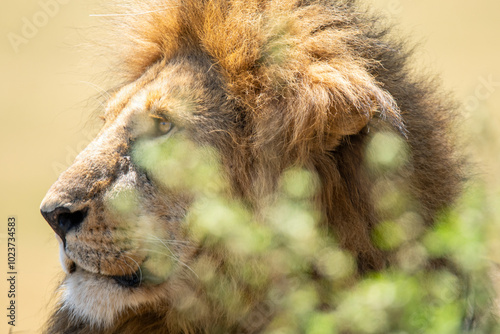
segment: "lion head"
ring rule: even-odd
[[[41,205],[41,213],[56,233],[60,246],[60,257],[65,273],[62,298],[48,332],[97,333],[156,332],[160,333],[237,332],[238,320],[223,315],[221,309],[206,307],[194,316],[192,310],[183,310],[184,300],[205,295],[192,272],[192,262],[201,257],[210,257],[214,263],[223,263],[223,255],[193,241],[185,222],[193,201],[193,193],[178,187],[171,187],[162,180],[176,177],[157,167],[165,153],[150,160],[141,153],[147,147],[172,148],[182,137],[197,147],[211,147],[220,161],[219,175],[230,186],[227,196],[239,199],[255,212],[273,198],[280,176],[290,167],[302,167],[315,174],[320,185],[315,200],[320,211],[322,223],[355,259],[359,274],[382,269],[391,257],[374,246],[371,233],[380,218],[373,204],[373,182],[364,164],[366,142],[371,134],[381,129],[390,129],[406,142],[409,152],[404,177],[426,226],[432,225],[434,214],[453,201],[459,190],[459,172],[447,131],[450,108],[427,82],[411,78],[405,64],[407,57],[400,44],[391,42],[377,26],[348,1],[158,0],[145,3],[132,1],[113,25],[117,30],[117,49],[123,84],[113,91],[103,114],[104,124],[98,135],[51,187]],[[252,305],[258,304],[258,293],[252,298]]]

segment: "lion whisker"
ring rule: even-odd
[[[112,97],[111,96],[108,91],[107,91],[101,87],[91,82],[87,81],[78,81],[81,83],[87,84],[96,89],[96,91],[100,92],[102,95],[106,95],[108,99]]]
[[[197,277],[199,277],[197,273],[190,267],[185,263],[178,257],[172,254],[172,255],[167,253],[152,249],[143,249],[148,252],[163,255],[170,258],[174,260],[178,263],[185,267],[189,270]]]
[[[139,278],[140,282],[142,282],[143,274],[142,275],[142,270],[138,262],[134,260],[134,259],[127,255],[123,255],[123,254],[121,255],[129,259],[135,263],[137,265],[139,273]],[[125,261],[125,264],[130,267],[128,268],[135,269],[131,266]]]
[[[157,237],[153,236],[143,236],[145,237],[128,238],[128,240],[136,241],[140,242],[142,241],[148,243],[160,243],[163,245],[172,245],[187,248],[199,249],[199,247],[192,244],[192,242],[180,240],[166,239],[161,239]]]
[[[183,240],[166,239],[162,239],[158,237],[153,235],[150,235],[143,238],[145,240],[152,241],[150,240],[157,241],[161,241],[166,242],[170,244],[192,244],[192,242]]]

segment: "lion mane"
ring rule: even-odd
[[[107,237],[104,232],[116,232],[118,224],[97,209],[99,201],[115,190],[120,182],[140,188],[151,197],[159,191],[127,157],[130,143],[130,126],[124,115],[138,109],[175,109],[176,104],[168,100],[172,91],[190,95],[195,106],[186,127],[195,129],[191,136],[195,142],[210,144],[219,152],[233,195],[257,210],[261,200],[276,191],[279,178],[289,167],[300,166],[314,172],[319,180],[318,206],[322,213],[322,223],[334,235],[340,246],[354,256],[359,275],[383,269],[390,264],[390,254],[375,247],[372,231],[382,219],[374,205],[375,182],[366,167],[366,148],[371,137],[379,131],[391,131],[406,143],[408,157],[404,171],[406,186],[426,227],[430,228],[441,211],[451,205],[460,193],[463,176],[461,159],[455,154],[454,141],[450,133],[455,107],[433,80],[414,74],[408,63],[411,55],[404,43],[393,39],[380,19],[364,12],[350,0],[152,0],[148,1],[124,1],[115,7],[110,26],[114,40],[110,47],[117,61],[114,73],[122,80],[107,103],[105,128],[53,187],[42,204],[42,213],[59,235],[67,276],[63,284],[68,290],[49,322],[45,333],[213,333],[260,332],[241,329],[235,319],[223,316],[219,307],[202,313],[199,319],[192,319],[174,307],[170,296],[175,289],[177,295],[199,293],[197,285],[184,277],[156,289],[146,286],[138,293],[133,292],[134,287],[124,287],[122,292],[106,295],[105,289],[116,289],[116,282],[133,286],[132,282],[119,278],[114,263],[98,250],[119,240]],[[167,221],[181,221],[187,210],[182,198],[151,201],[149,210]],[[82,243],[84,239],[95,248],[71,248],[72,243]],[[130,253],[129,258],[140,263],[141,256]],[[185,261],[201,254],[183,254]],[[92,221],[109,222],[91,227]],[[93,304],[98,293],[103,301]],[[98,232],[103,234],[97,239],[92,236]]]

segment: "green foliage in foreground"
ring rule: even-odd
[[[374,231],[373,238],[382,250],[393,252],[395,265],[385,271],[363,278],[355,277],[355,262],[349,253],[339,248],[335,240],[318,226],[320,215],[311,204],[317,182],[312,174],[301,169],[291,169],[283,175],[277,197],[255,217],[243,204],[227,197],[227,186],[221,176],[215,153],[201,149],[188,142],[172,138],[162,141],[143,141],[136,145],[133,158],[156,181],[168,188],[189,192],[193,198],[193,206],[188,218],[186,232],[190,241],[226,255],[226,272],[232,272],[230,276],[219,273],[209,261],[201,259],[189,266],[230,316],[237,318],[244,314],[249,328],[270,322],[266,334],[305,333],[309,334],[364,333],[410,334],[415,333],[450,334],[470,332],[477,333],[500,333],[489,319],[492,297],[488,274],[486,235],[494,221],[483,185],[471,186],[455,209],[443,213],[434,230],[426,231],[410,200],[398,188],[397,170],[406,163],[405,146],[392,134],[381,134],[374,137],[370,149],[370,167],[381,175],[379,211],[389,218]],[[445,257],[451,261],[450,269],[428,270],[429,261]],[[203,302],[192,297],[184,306],[203,313]],[[254,291],[257,296],[254,301],[242,291]],[[474,319],[473,326],[463,319]]]

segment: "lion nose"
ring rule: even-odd
[[[65,237],[69,231],[77,228],[83,222],[87,215],[87,210],[85,209],[72,212],[67,208],[62,207],[58,207],[52,211],[46,212],[41,209],[41,214],[49,224],[53,230],[57,233],[62,240],[65,241]]]

